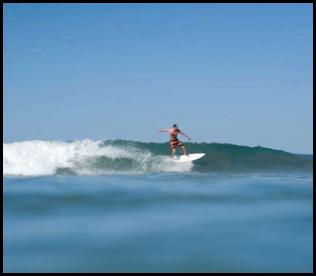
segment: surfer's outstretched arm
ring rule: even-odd
[[[192,139],[187,135],[181,131],[179,133],[181,134],[190,140]]]
[[[170,130],[168,129],[159,129],[156,133],[164,132],[168,132]]]

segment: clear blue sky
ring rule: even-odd
[[[312,103],[312,4],[4,4],[4,142],[37,139],[64,140],[115,138],[159,142],[168,140],[165,134],[154,134],[158,128],[171,126],[175,121],[181,129],[192,137],[193,142],[214,142],[253,146],[259,145],[299,153],[312,153],[313,148]]]

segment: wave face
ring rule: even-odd
[[[111,174],[135,174],[169,172],[188,172],[192,171],[205,172],[247,172],[285,170],[297,170],[312,171],[313,159],[311,155],[307,156],[292,154],[287,152],[259,147],[250,147],[227,144],[209,143],[186,143],[188,150],[193,153],[204,152],[206,156],[192,163],[174,163],[169,158],[169,143],[149,143],[121,140],[94,141],[88,139],[68,142],[35,140],[3,144],[3,175],[8,176],[38,176],[60,174],[90,175]]]

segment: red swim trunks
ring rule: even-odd
[[[170,143],[171,149],[175,149],[178,145],[180,147],[184,145],[178,140],[170,140]]]

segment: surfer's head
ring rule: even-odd
[[[173,128],[178,128],[178,125],[177,124],[173,124]]]

